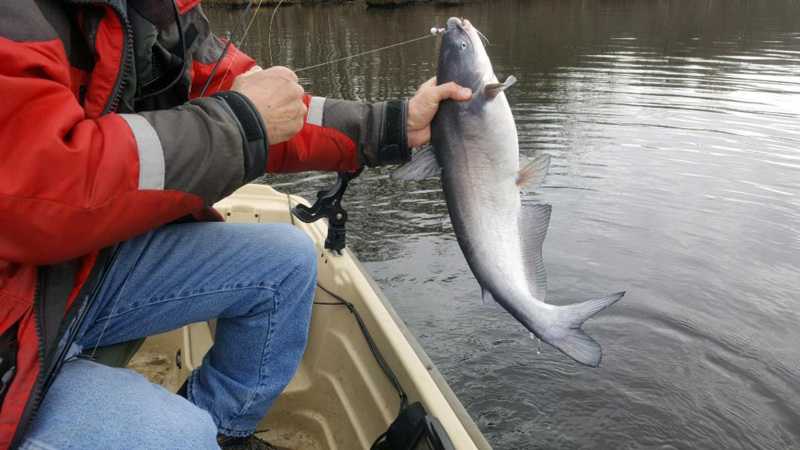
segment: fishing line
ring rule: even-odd
[[[322,66],[342,61],[387,49],[424,39],[425,38],[435,36],[442,33],[443,29],[432,27],[430,35],[423,36],[399,43],[372,50],[322,63],[293,70],[295,73]],[[268,41],[270,60],[270,66],[273,66],[273,55],[271,43],[271,30],[275,15],[284,0],[280,0],[271,16],[268,31]],[[244,34],[248,34],[246,30]]]
[[[270,60],[270,66],[273,66],[273,55],[271,43],[271,30],[273,22],[275,15],[277,12],[283,1],[284,0],[280,0],[278,4],[272,14],[270,20],[268,31],[268,40]]]
[[[413,42],[436,36],[435,34],[430,34],[423,36],[419,37],[402,42],[371,50],[353,55],[348,56],[340,58],[330,61],[309,66],[294,70],[295,73],[326,65],[331,64],[342,61],[372,53],[399,46],[407,44]]]
[[[263,2],[263,0],[259,0],[259,2],[246,29],[245,30],[240,41],[244,43],[244,39],[248,33],[258,13]],[[217,87],[217,91],[222,87],[225,80],[239,53],[242,53],[238,50],[234,55],[220,82]],[[225,49],[220,57],[219,61],[221,61],[225,53]],[[247,12],[246,9],[242,16],[244,17]],[[228,43],[230,45],[230,39]]]
[[[221,63],[228,51],[232,43],[237,32],[243,23],[247,13],[251,8],[253,1],[250,0],[231,34],[218,59],[202,90],[201,91],[199,97],[203,97]],[[226,76],[238,53],[238,51],[234,56],[234,57],[225,73]],[[242,36],[242,41],[247,33],[246,31]],[[181,27],[180,22],[178,22],[178,26]],[[260,1],[258,7],[260,7],[261,3]],[[249,24],[248,29],[249,31]]]

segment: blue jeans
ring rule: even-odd
[[[249,436],[293,376],[305,348],[316,280],[316,250],[307,235],[291,225],[275,224],[190,223],[165,226],[124,243],[75,342],[72,354],[91,354],[93,347],[110,345],[172,330],[190,323],[217,319],[215,344],[188,380],[188,401],[127,370],[107,367],[85,359],[71,358],[62,368],[37,414],[22,448],[199,448],[216,448],[216,433],[237,436]]]

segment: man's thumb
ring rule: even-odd
[[[472,92],[469,88],[465,88],[460,86],[454,82],[450,82],[445,84],[434,87],[434,92],[437,101],[440,101],[449,99],[459,101],[469,100],[472,96]]]

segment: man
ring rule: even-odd
[[[272,448],[252,435],[256,425],[292,377],[304,349],[316,276],[316,255],[308,237],[289,226],[215,223],[209,206],[264,173],[354,169],[408,161],[409,149],[429,140],[429,124],[442,99],[467,100],[471,91],[452,85],[424,84],[409,102],[392,101],[372,104],[309,97],[288,68],[259,69],[254,61],[232,47],[215,75],[211,71],[224,46],[211,32],[196,0],[0,0],[0,299],[0,448]],[[181,398],[126,370],[108,367],[93,361],[95,349],[217,318],[216,344],[189,379]]]

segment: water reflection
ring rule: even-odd
[[[395,10],[365,10],[360,4],[282,8],[275,17],[272,34],[274,62],[299,68],[415,38],[454,15],[469,18],[491,41],[488,51],[501,78],[513,73],[520,81],[507,93],[515,115],[523,155],[546,152],[555,157],[548,180],[536,200],[553,204],[553,214],[544,252],[550,287],[548,302],[565,303],[587,296],[628,289],[626,298],[586,326],[605,348],[602,368],[582,369],[546,345],[539,356],[527,332],[505,312],[481,308],[480,293],[455,241],[437,179],[402,185],[387,178],[390,169],[368,170],[352,186],[346,201],[352,213],[352,245],[496,448],[800,448],[800,349],[799,312],[800,240],[800,2],[784,0],[766,2],[697,0],[543,0],[476,3],[448,9],[424,5]],[[300,73],[306,91],[319,95],[367,101],[405,97],[436,71],[437,39],[433,38]],[[310,197],[333,179],[330,175],[270,176],[266,181],[284,190]],[[268,61],[269,8],[263,8],[243,47],[265,65]],[[238,18],[235,11],[207,10],[218,30],[229,30]]]

